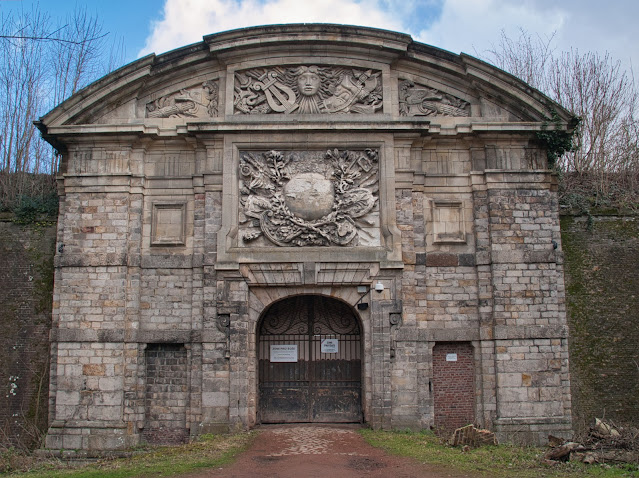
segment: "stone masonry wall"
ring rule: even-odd
[[[497,402],[499,406],[495,422],[497,431],[516,442],[543,442],[545,434],[554,429],[564,436],[570,428],[570,407],[568,349],[564,319],[563,259],[559,247],[561,239],[559,235],[558,200],[556,192],[536,180],[535,174],[517,176],[505,173],[494,177],[488,191],[489,227],[491,242],[495,352],[495,369],[497,380]]]
[[[616,421],[633,423],[638,412],[634,408],[637,384],[636,366],[633,361],[638,338],[632,335],[639,305],[635,304],[639,263],[636,258],[637,220],[631,217],[595,217],[590,224],[587,217],[565,217],[562,221],[562,239],[566,257],[567,298],[571,333],[571,362],[574,426],[577,431],[583,430],[594,418],[604,416]],[[29,314],[28,309],[38,303],[42,296],[38,284],[43,285],[40,273],[51,274],[53,270],[44,255],[40,268],[33,262],[25,262],[25,269],[18,265],[16,257],[29,258],[29,251],[53,251],[53,228],[36,230],[1,222],[3,243],[2,256],[3,300],[18,296],[20,304],[1,307],[6,334],[2,336],[3,365],[0,369],[4,383],[9,383],[9,376],[19,376],[15,395],[8,393],[0,394],[0,401],[9,400],[9,405],[0,407],[4,428],[9,426],[10,414],[24,409],[35,410],[35,405],[17,405],[17,411],[12,403],[33,403],[37,396],[46,396],[46,379],[39,395],[39,387],[22,387],[26,363],[46,365],[48,357],[48,327],[40,314]],[[224,424],[228,419],[228,362],[224,357],[225,343],[206,344],[204,356],[205,401],[209,406],[205,420]],[[560,376],[551,371],[545,374],[529,375],[525,370],[501,373],[502,398],[517,400],[531,396],[537,402],[544,385],[558,386]],[[560,344],[555,340],[538,339],[532,344],[499,340],[496,350],[504,358],[526,357],[552,361]],[[454,273],[433,268],[424,277],[429,277],[428,284],[421,279],[416,281],[417,293],[422,293],[422,287],[438,287],[455,278]],[[421,390],[428,390],[429,351],[418,348],[415,369],[419,377],[426,377],[418,384]],[[20,373],[13,374],[11,354],[19,352],[16,361]],[[427,303],[417,302],[418,314],[425,314]],[[425,413],[428,409],[428,400],[421,400],[418,407]],[[41,416],[46,416],[46,402],[37,407]],[[12,437],[16,441],[23,437],[19,429]],[[25,271],[37,272],[31,281]],[[22,413],[19,418],[20,427],[26,426]],[[426,265],[416,265],[415,270],[425,270]],[[101,373],[98,369],[85,369],[89,373]],[[81,375],[94,380],[101,375]],[[16,316],[7,315],[12,311],[21,312]],[[37,327],[42,327],[42,333],[35,331]]]
[[[190,330],[192,326],[192,301],[184,299],[193,297],[192,282],[193,271],[189,269],[178,269],[154,268],[152,269],[143,269],[141,274],[140,317],[140,327],[144,330]]]

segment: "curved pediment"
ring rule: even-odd
[[[429,130],[435,133],[441,128],[463,131],[489,131],[496,127],[514,130],[523,127],[529,130],[550,116],[549,107],[567,124],[570,114],[536,90],[514,77],[482,61],[464,54],[458,55],[413,41],[409,35],[369,28],[333,25],[277,25],[242,29],[206,36],[203,41],[160,55],[150,55],[116,70],[77,93],[43,117],[38,124],[47,139],[54,140],[56,135],[83,132],[132,132],[171,135],[193,128],[218,128],[228,124],[263,122],[329,123],[378,122],[388,123],[407,121],[429,124]]]

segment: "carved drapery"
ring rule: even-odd
[[[204,118],[217,116],[218,112],[219,92],[217,81],[210,80],[203,83],[192,86],[163,96],[152,102],[146,104],[146,116],[150,118]]]
[[[263,68],[240,71],[235,74],[234,93],[234,114],[342,114],[351,113],[372,114],[380,111],[382,107],[382,87],[381,72],[373,70],[362,70],[333,66],[303,66]]]
[[[400,115],[405,116],[453,116],[466,117],[470,116],[470,104],[466,101],[435,89],[420,85],[416,85],[413,81],[407,80],[401,80],[399,86],[399,107]]]
[[[239,175],[240,205],[240,239],[246,243],[263,236],[272,244],[280,246],[357,246],[360,224],[376,205],[378,192],[378,150],[370,149],[351,151],[332,150],[320,151],[240,151]]]

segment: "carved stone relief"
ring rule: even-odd
[[[401,116],[455,116],[466,117],[470,116],[470,104],[466,101],[435,89],[420,85],[416,85],[413,81],[407,80],[401,80],[399,86],[399,111]]]
[[[210,80],[203,83],[163,96],[152,102],[146,104],[146,116],[150,118],[204,118],[217,116],[218,112],[219,92],[217,81]]]
[[[379,245],[378,182],[378,149],[342,151],[334,149],[327,151],[282,151],[240,152],[239,175],[240,205],[240,239],[244,244],[262,238],[267,240],[262,245],[293,246],[336,246]]]
[[[332,66],[299,66],[287,67],[260,68],[241,71],[235,74],[234,95],[234,114],[270,114],[274,113],[293,114],[339,114],[352,113],[373,114],[382,109],[382,89],[381,72],[373,70],[361,70]]]

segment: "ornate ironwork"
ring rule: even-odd
[[[267,312],[260,329],[260,335],[297,335],[311,333],[317,335],[328,335],[332,334],[343,335],[360,334],[360,329],[358,321],[352,310],[345,304],[337,300],[318,296],[298,296],[280,301],[272,305]]]

